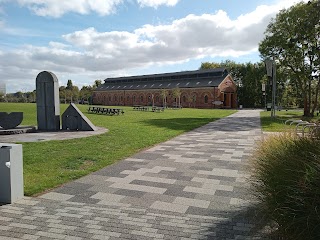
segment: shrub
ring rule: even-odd
[[[315,140],[295,137],[287,133],[286,135],[274,136],[268,138],[260,143],[252,159],[252,181],[254,192],[259,202],[266,217],[276,223],[278,230],[278,234],[286,239],[320,239],[320,144],[319,140]]]

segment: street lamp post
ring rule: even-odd
[[[262,89],[264,100],[264,108],[266,109],[267,108],[266,95],[266,84],[264,83],[262,83]]]
[[[267,71],[267,75],[271,81],[270,80],[270,85],[272,85],[272,101],[271,116],[273,119],[276,115],[275,107],[276,105],[276,65],[274,61],[270,59],[266,59],[265,62],[266,69]]]

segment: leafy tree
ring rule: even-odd
[[[93,87],[94,89],[100,86],[101,84],[102,86],[102,81],[100,80],[95,80],[94,83]]]
[[[60,99],[64,99],[64,103],[71,102],[75,102],[77,103],[79,99],[79,89],[78,87],[73,85],[72,80],[69,79],[67,82],[67,86],[66,87],[62,86],[59,89],[60,94]]]
[[[71,91],[71,95],[72,97],[71,102],[75,102],[78,103],[79,101],[79,90],[78,86],[74,86],[72,90]]]
[[[163,100],[163,107],[166,107],[167,105],[166,99],[167,99],[168,94],[168,90],[164,89],[162,89],[160,93],[160,95]]]
[[[312,0],[307,3],[299,3],[287,9],[281,10],[279,14],[271,21],[266,30],[264,39],[259,46],[259,51],[264,59],[271,58],[278,62],[281,67],[287,72],[292,87],[296,87],[301,94],[304,105],[304,116],[313,116],[317,106],[320,84],[319,72],[320,68],[320,1],[316,0]]]
[[[2,92],[0,92],[0,102],[5,102],[6,98],[5,99],[5,94]]]
[[[178,103],[179,108],[181,106],[180,102],[181,103],[180,99],[181,95],[181,91],[180,88],[176,87],[178,88],[174,88],[172,91],[172,94],[174,98],[176,98],[177,101],[175,102],[176,104],[176,108]]]
[[[72,80],[69,79],[67,82],[66,90],[67,89],[68,90],[72,90],[73,89],[73,85]]]
[[[59,95],[60,101],[63,101],[66,105],[67,101],[67,97],[66,95],[67,95],[66,91],[66,87],[64,86],[60,86],[59,89]]]
[[[90,85],[88,86],[83,86],[80,91],[79,93],[80,99],[85,100],[89,102],[90,97],[92,96],[93,89]]]
[[[219,68],[221,67],[221,63],[209,62],[202,62],[200,68],[201,69],[210,69]]]

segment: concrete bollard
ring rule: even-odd
[[[23,169],[22,144],[14,144],[0,143],[0,203],[12,203],[24,197]]]

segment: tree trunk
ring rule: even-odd
[[[312,117],[312,116],[310,112],[310,104],[311,104],[308,100],[308,96],[306,95],[304,95],[304,116],[308,117]]]
[[[318,97],[320,85],[320,77],[319,75],[316,89],[315,97],[315,101],[314,104],[312,108],[311,115],[314,116],[314,113],[317,108],[318,104]]]

